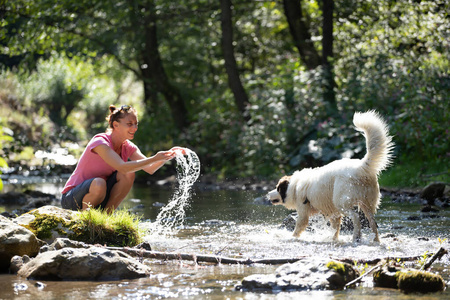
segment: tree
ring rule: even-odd
[[[284,10],[289,27],[294,43],[305,66],[310,70],[317,68],[321,63],[321,57],[316,49],[311,37],[309,26],[308,22],[307,22],[301,7],[301,1],[297,0],[283,0],[283,4]]]
[[[333,55],[333,17],[334,5],[333,0],[322,0],[322,57],[313,42],[310,31],[310,27],[307,20],[312,18],[307,17],[302,9],[301,0],[283,0],[283,6],[292,37],[301,59],[308,70],[312,70],[322,66],[323,86],[323,99],[327,106],[327,113],[332,116],[337,112],[337,108],[334,89],[336,85],[334,80],[332,63]]]
[[[322,5],[323,16],[322,51],[322,57],[323,77],[324,85],[323,87],[324,91],[323,93],[324,99],[327,104],[327,110],[329,115],[334,115],[337,111],[337,106],[336,102],[334,89],[336,85],[334,80],[334,76],[332,60],[334,56],[333,55],[333,22],[334,0],[323,0]]]
[[[2,44],[7,46],[2,48],[11,57],[21,57],[26,58],[36,54],[49,54],[54,50],[71,56],[99,58],[105,55],[111,55],[126,69],[132,71],[138,79],[142,80],[144,87],[144,100],[149,111],[156,108],[160,94],[170,108],[173,121],[180,131],[189,124],[189,117],[185,102],[178,88],[171,83],[165,71],[159,51],[157,25],[161,19],[157,17],[154,0],[140,0],[119,2],[98,0],[88,1],[66,1],[58,2],[43,0],[30,1],[24,0],[10,1],[1,8],[2,22],[7,25],[2,28]]]
[[[222,47],[225,64],[225,68],[228,75],[228,83],[234,95],[235,103],[238,109],[246,121],[250,121],[250,115],[245,111],[250,102],[240,79],[236,61],[234,54],[233,39],[232,12],[232,5],[231,0],[221,0],[221,17],[222,39]]]

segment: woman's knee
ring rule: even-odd
[[[89,193],[91,193],[100,197],[105,197],[107,188],[107,185],[105,180],[101,178],[95,178],[92,182],[89,191]]]

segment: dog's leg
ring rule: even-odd
[[[341,215],[337,215],[335,216],[331,216],[330,218],[330,222],[332,227],[335,231],[334,238],[333,236],[333,241],[337,242],[339,237],[341,224]]]
[[[369,225],[371,229],[374,233],[375,235],[374,242],[378,242],[379,243],[380,241],[376,222],[374,218],[374,214],[373,213],[368,211],[366,207],[363,205],[361,205],[361,209],[362,209],[365,215],[369,222]]]
[[[358,212],[357,212],[354,210],[350,210],[349,213],[351,216],[353,224],[354,229],[353,230],[353,242],[360,242],[361,238],[361,224]]]
[[[293,235],[295,237],[299,237],[301,233],[305,230],[308,225],[309,219],[309,213],[304,211],[301,212],[297,211],[298,213],[296,224]]]

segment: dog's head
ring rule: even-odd
[[[273,205],[284,205],[285,203],[288,188],[290,179],[291,176],[283,176],[279,181],[275,189],[269,192],[267,195],[268,198]]]

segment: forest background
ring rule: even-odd
[[[255,178],[276,178],[302,168],[319,166],[342,157],[362,157],[365,153],[365,140],[352,126],[352,117],[355,111],[376,110],[387,120],[396,145],[394,165],[382,175],[381,184],[388,186],[419,186],[431,181],[449,182],[449,51],[450,41],[449,2],[444,0],[423,1],[417,0],[273,0],[127,0],[121,1],[87,0],[0,0],[0,105],[0,164],[4,173],[43,164],[35,158],[36,151],[59,147],[78,157],[92,135],[105,130],[109,104],[131,104],[139,111],[139,129],[134,141],[147,156],[179,144],[197,152],[202,164],[202,173],[212,175],[218,179]]]

